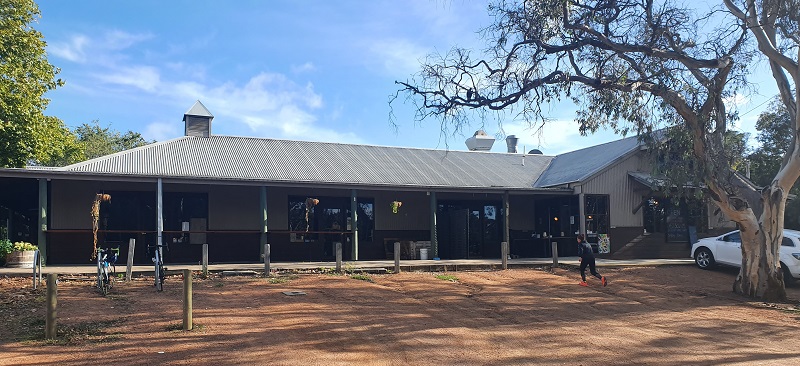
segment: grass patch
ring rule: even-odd
[[[214,287],[224,287],[224,283],[222,282],[216,282],[215,284],[214,282]]]
[[[317,270],[318,273],[328,275],[336,275],[338,274],[335,268],[325,267],[319,267]]]
[[[352,279],[363,280],[361,281],[371,282],[371,283],[375,281],[368,275],[366,274],[353,274],[350,276]]]
[[[439,274],[434,276],[437,277],[435,278],[442,280],[452,282],[458,282],[458,278],[456,276],[447,274]]]

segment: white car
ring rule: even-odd
[[[737,267],[741,267],[742,257],[740,232],[736,230],[717,237],[704,238],[693,244],[691,251],[691,256],[699,268],[704,269],[712,268],[716,264],[722,264]],[[784,282],[790,283],[797,279],[800,279],[800,231],[785,229],[783,239],[782,245],[780,249],[780,264],[784,272]]]

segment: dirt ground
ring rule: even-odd
[[[163,293],[156,293],[149,277],[118,284],[103,298],[88,279],[61,279],[58,285],[58,340],[44,341],[45,290],[33,290],[29,278],[0,278],[0,365],[82,365],[86,364],[145,365],[165,364],[182,365],[349,365],[521,365],[526,364],[602,365],[625,364],[652,365],[781,365],[800,364],[800,287],[788,288],[790,303],[776,304],[748,301],[730,292],[736,270],[701,271],[693,266],[602,268],[610,283],[606,288],[593,279],[589,288],[578,286],[578,270],[568,267],[481,272],[411,273],[353,276],[326,273],[284,274],[277,278],[229,277],[195,278],[193,283],[194,331],[182,331],[182,277],[169,277]],[[303,291],[305,295],[287,296],[284,291]]]

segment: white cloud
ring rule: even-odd
[[[578,123],[573,120],[562,120],[548,120],[543,126],[537,125],[532,128],[523,122],[504,123],[503,128],[506,135],[515,135],[518,139],[518,153],[527,152],[533,149],[539,149],[546,155],[556,155],[620,139],[623,136],[615,135],[611,130],[601,129],[596,133],[588,136],[581,136],[578,129]],[[495,144],[494,151],[506,151],[506,145],[504,140],[498,140]]]
[[[55,56],[80,64],[88,64],[103,65],[107,66],[120,57],[117,51],[122,51],[136,44],[153,37],[149,34],[137,34],[129,33],[117,30],[112,30],[104,33],[101,37],[92,38],[83,34],[76,34],[71,36],[65,41],[54,41],[48,45],[48,51]]]
[[[81,35],[74,35],[66,42],[54,43],[49,45],[48,50],[49,52],[58,57],[66,59],[66,60],[78,63],[82,63],[86,61],[85,49],[89,41],[88,37]]]
[[[405,39],[383,39],[381,40],[374,40],[368,50],[373,54],[372,59],[378,60],[386,71],[392,75],[407,75],[415,73],[419,70],[420,63],[431,50]]]
[[[146,66],[133,66],[129,67],[122,67],[114,69],[109,72],[101,74],[96,74],[97,78],[111,84],[116,84],[126,86],[130,86],[150,92],[154,92],[159,87],[161,83],[159,70],[154,67]]]
[[[95,92],[112,90],[116,93],[154,102],[175,104],[180,108],[186,108],[190,105],[187,101],[201,100],[215,116],[215,131],[240,131],[243,127],[249,131],[247,135],[343,142],[361,142],[355,134],[320,128],[317,113],[325,106],[323,97],[316,92],[313,83],[300,84],[281,73],[262,72],[250,77],[245,83],[230,81],[212,83],[204,79],[206,69],[200,64],[187,65],[181,62],[145,63],[133,61],[123,50],[149,37],[121,32],[112,32],[96,39],[85,36],[74,36],[65,48],[58,45],[53,49],[61,55],[85,63],[86,73],[94,80],[84,80],[83,84],[92,85]],[[148,125],[143,135],[149,139],[163,140],[182,134],[179,130],[180,124],[155,122]],[[315,67],[311,62],[292,68],[296,71],[313,71]]]
[[[723,99],[725,106],[729,109],[736,108],[744,106],[750,102],[750,97],[740,94],[736,94],[734,95]]]
[[[314,64],[310,62],[307,62],[301,65],[293,65],[292,64],[291,69],[293,73],[298,73],[311,72],[316,71],[316,68]]]
[[[155,122],[146,126],[145,130],[142,132],[142,136],[147,140],[165,141],[182,135],[182,133],[179,129],[180,126],[174,123],[169,123]]]

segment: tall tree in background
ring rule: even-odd
[[[155,141],[148,141],[143,138],[139,132],[128,131],[123,134],[108,127],[101,127],[99,121],[95,120],[90,123],[85,123],[77,127],[73,131],[82,147],[85,159],[91,159],[122,151],[146,145]]]
[[[491,47],[487,56],[473,59],[469,50],[456,48],[443,56],[429,58],[415,78],[398,84],[417,106],[417,120],[433,117],[456,129],[467,124],[470,110],[511,110],[520,114],[535,128],[548,120],[543,112],[553,102],[569,97],[578,105],[577,122],[582,133],[594,132],[603,124],[622,134],[635,132],[652,141],[651,131],[672,125],[670,131],[682,131],[686,143],[684,149],[693,164],[686,164],[705,191],[707,197],[740,226],[742,233],[743,265],[733,287],[737,293],[767,300],[784,300],[786,296],[778,255],[782,236],[785,195],[800,173],[800,166],[795,127],[789,162],[784,164],[770,188],[761,192],[752,188],[731,166],[733,153],[725,143],[729,126],[736,116],[728,112],[725,102],[748,87],[746,80],[748,63],[758,51],[748,46],[747,37],[765,26],[766,36],[756,36],[762,54],[775,54],[774,68],[791,69],[792,80],[775,78],[788,85],[800,79],[796,72],[797,55],[787,56],[793,48],[775,46],[775,22],[792,19],[784,11],[777,21],[771,7],[777,0],[736,0],[748,10],[736,13],[734,1],[726,1],[728,12],[721,6],[707,13],[687,8],[686,2],[643,0],[499,0],[488,6],[496,22],[483,32]],[[783,102],[797,100],[786,95]]]
[[[43,114],[49,102],[44,96],[46,92],[64,84],[55,75],[60,71],[49,63],[46,56],[45,45],[42,34],[34,29],[31,24],[39,18],[40,14],[37,5],[31,0],[0,0],[0,167],[21,167],[27,164],[45,163],[58,160],[70,154],[75,148],[75,139],[60,120],[54,117],[47,117]]]
[[[757,135],[756,140],[761,144],[748,157],[751,180],[756,184],[763,187],[769,185],[775,176],[775,172],[779,170],[783,161],[786,148],[792,144],[792,132],[793,121],[787,107],[777,98],[770,105],[768,109],[760,114],[756,124]],[[787,203],[784,223],[787,229],[800,229],[800,197]],[[795,195],[800,195],[800,183],[796,182],[789,192]],[[739,172],[746,171],[740,167]]]

